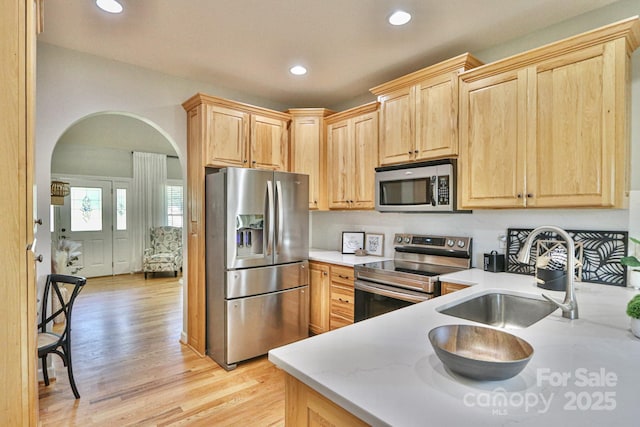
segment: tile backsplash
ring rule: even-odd
[[[482,267],[484,253],[496,250],[500,253],[506,253],[506,247],[501,248],[499,238],[502,234],[506,237],[508,228],[534,228],[541,225],[555,225],[566,229],[593,230],[629,230],[630,211],[623,209],[511,209],[507,210],[477,210],[469,214],[419,214],[381,213],[374,211],[334,211],[312,212],[310,216],[311,234],[311,246],[319,249],[340,250],[342,231],[361,231],[385,234],[384,256],[393,257],[393,234],[398,233],[407,233],[468,236],[473,238],[473,267]]]

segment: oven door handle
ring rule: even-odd
[[[366,284],[361,281],[356,281],[354,285],[355,289],[375,294],[405,301],[412,303],[417,303],[425,301],[431,298],[429,296],[424,296],[393,291],[388,289],[384,289],[379,287]]]

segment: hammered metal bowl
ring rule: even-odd
[[[481,326],[467,325],[445,325],[432,329],[428,334],[429,339],[439,359],[452,371],[462,376],[481,381],[492,381],[508,379],[520,373],[530,360],[533,354],[533,347],[526,341],[512,334],[499,330]]]

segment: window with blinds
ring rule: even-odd
[[[167,225],[178,227],[183,227],[183,187],[180,185],[167,185]]]

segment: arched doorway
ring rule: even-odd
[[[57,245],[64,241],[80,242],[82,246],[78,258],[70,268],[72,274],[74,269],[80,269],[82,276],[93,277],[129,273],[134,269],[131,260],[131,231],[135,226],[131,210],[133,169],[132,152],[157,153],[166,156],[167,191],[171,194],[171,205],[167,205],[169,221],[181,226],[180,210],[183,203],[182,169],[175,149],[176,145],[162,129],[146,118],[126,112],[97,112],[81,118],[69,126],[58,139],[51,157],[51,179],[69,184],[69,195],[65,197],[62,204],[51,206],[52,258],[55,263]]]

